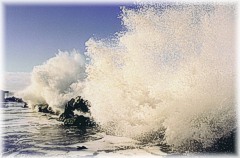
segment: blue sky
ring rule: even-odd
[[[83,5],[5,5],[5,41],[5,72],[31,72],[33,66],[42,64],[43,62],[52,57],[57,53],[59,49],[63,51],[70,51],[74,49],[84,52],[85,48],[85,43],[90,37],[101,38],[106,38],[111,37],[115,33],[121,30],[121,21],[118,17],[121,11],[119,5],[88,5]]]

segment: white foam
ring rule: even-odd
[[[155,6],[151,5],[143,6],[133,9],[122,8],[121,17],[124,31],[116,33],[114,39],[102,40],[90,39],[86,44],[87,50],[86,55],[90,60],[86,67],[82,56],[78,53],[61,53],[40,66],[34,68],[31,86],[22,94],[29,104],[42,103],[47,103],[55,110],[63,110],[65,102],[73,97],[81,95],[91,103],[91,114],[97,123],[109,134],[137,139],[149,138],[148,142],[160,142],[164,139],[158,136],[160,131],[165,130],[165,142],[178,148],[183,145],[190,145],[193,140],[200,142],[206,147],[211,145],[215,140],[225,135],[236,128],[236,115],[235,82],[236,78],[235,59],[235,6],[231,4],[218,5],[214,4],[189,4],[173,6],[164,4]]]
[[[31,78],[31,84],[28,88],[23,91],[19,92],[18,95],[22,96],[24,100],[28,102],[29,105],[42,104],[46,103],[51,107],[52,107],[54,111],[59,110],[63,110],[66,102],[73,97],[78,96],[78,93],[81,92],[83,84],[81,81],[84,79],[85,64],[85,60],[84,56],[75,50],[71,53],[67,52],[63,52],[59,51],[59,53],[54,57],[45,62],[43,65],[35,66],[32,73]]]
[[[144,6],[137,9],[129,9],[123,8],[121,19],[126,31],[121,32],[112,41],[108,42],[101,40],[90,39],[87,43],[87,54],[91,60],[86,70],[88,76],[83,93],[84,97],[91,102],[91,112],[96,121],[104,128],[106,132],[111,134],[135,138],[148,137],[149,133],[158,135],[157,130],[166,129],[164,138],[167,143],[178,147],[184,145],[189,145],[191,141],[195,140],[203,144],[203,146],[209,146],[217,139],[236,128],[235,97],[235,87],[236,73],[234,60],[236,55],[234,39],[235,31],[235,13],[233,5],[200,5],[165,6],[165,8],[157,6]],[[162,141],[157,138],[154,140],[152,138],[148,141]]]

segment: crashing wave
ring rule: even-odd
[[[197,144],[203,148],[208,148],[220,139],[236,129],[236,116],[235,81],[236,77],[235,60],[235,44],[234,40],[235,28],[235,12],[234,5],[202,4],[181,4],[171,5],[149,5],[132,8],[122,8],[121,16],[123,27],[123,31],[117,33],[113,39],[103,40],[90,39],[86,44],[87,50],[85,54],[89,62],[85,62],[85,57],[79,53],[60,53],[55,57],[43,64],[34,68],[30,87],[23,92],[24,100],[31,104],[46,103],[54,110],[64,110],[65,103],[72,98],[80,95],[89,100],[91,115],[104,131],[110,134],[148,140],[148,142],[163,142],[177,149],[191,150],[192,144]]]

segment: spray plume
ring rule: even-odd
[[[94,119],[107,133],[135,138],[145,138],[151,135],[158,135],[160,131],[164,131],[164,139],[167,144],[177,147],[190,144],[193,140],[200,143],[205,147],[210,146],[216,139],[220,138],[236,128],[235,97],[235,55],[234,51],[235,15],[234,5],[209,5],[205,4],[191,5],[181,5],[157,6],[151,5],[143,6],[133,9],[122,8],[122,23],[126,30],[116,34],[115,38],[107,41],[91,39],[86,43],[87,50],[85,54],[90,60],[89,64],[84,64],[84,57],[77,53],[61,53],[40,66],[35,67],[32,74],[32,85],[26,90],[24,99],[32,103],[43,101],[56,109],[61,109],[64,102],[72,97],[80,95],[91,102],[90,110]],[[155,139],[153,140],[159,142],[163,140]]]

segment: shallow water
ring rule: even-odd
[[[129,138],[112,136],[102,133],[98,133],[93,129],[88,129],[85,131],[72,127],[66,127],[56,120],[57,116],[33,112],[32,110],[26,108],[18,107],[10,107],[6,108],[2,108],[3,116],[1,124],[2,128],[3,150],[3,156],[69,156],[90,156],[103,155],[107,154],[108,156],[113,155],[146,155],[151,156],[158,155],[164,155],[166,154],[160,151],[159,147],[152,145],[145,145],[138,141]],[[84,146],[88,148],[84,150],[78,150],[76,146]]]
[[[67,148],[64,146],[85,141],[91,139],[89,135],[84,134],[84,132],[76,128],[68,128],[64,127],[61,123],[54,119],[49,119],[50,117],[46,115],[32,112],[30,109],[26,109],[19,107],[10,107],[3,109],[4,115],[2,124],[3,128],[3,139],[4,143],[3,154],[8,155],[18,152],[18,154],[45,154],[45,150],[63,150],[67,151],[76,150],[76,148]]]

